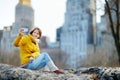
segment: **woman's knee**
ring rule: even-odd
[[[48,53],[46,52],[41,52],[43,53],[41,54],[48,55]]]
[[[48,53],[46,52],[41,53],[44,55],[47,62],[49,62],[51,59]]]
[[[46,56],[50,57],[48,53],[46,52],[41,53],[44,54]]]
[[[33,64],[29,64],[27,68],[32,70],[36,70],[40,69],[46,65],[46,63],[37,64],[31,63]]]
[[[36,66],[32,64],[28,64],[27,69],[36,70],[37,67]]]

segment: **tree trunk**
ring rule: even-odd
[[[120,42],[119,37],[119,0],[116,0],[115,6],[116,4],[116,11],[115,9],[116,13],[117,22],[116,29],[114,23],[113,24],[112,14],[109,4],[107,0],[105,0],[107,11],[109,19],[111,32],[112,32],[112,35],[114,39],[116,49],[118,54],[118,57],[119,61],[118,59],[120,65],[120,43],[119,40]],[[115,31],[116,31],[116,32],[115,33]]]
[[[120,46],[119,42],[115,42],[116,49],[118,54],[118,59],[120,65]]]

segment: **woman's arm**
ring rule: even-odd
[[[15,39],[14,42],[14,46],[19,47],[19,43],[21,40],[24,34],[24,30],[25,29],[21,28],[20,27],[19,34]]]
[[[14,46],[19,47],[19,43],[22,37],[20,34],[15,38],[14,42]]]
[[[37,58],[40,54],[40,52],[35,52],[30,55],[34,58]]]
[[[33,53],[32,53],[29,59],[30,59],[30,63],[31,62],[41,54],[39,52],[35,52]]]

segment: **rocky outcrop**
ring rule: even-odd
[[[86,75],[77,76],[77,75],[72,73],[72,69],[70,73],[69,70],[65,70],[65,74],[59,74],[59,75],[54,73],[50,73],[41,71],[37,71],[31,70],[20,68],[5,64],[0,64],[0,80],[85,80],[83,79],[88,80],[90,80],[90,77]]]
[[[45,72],[41,70],[36,70],[38,71],[32,70],[30,70],[17,67],[10,65],[4,64],[0,64],[0,80],[120,80],[120,68],[110,68],[96,67],[84,68],[80,68],[76,70],[77,69],[66,69],[62,70],[66,73],[64,74],[58,74],[60,75],[50,72],[52,73],[48,72]]]
[[[87,68],[83,70],[83,69],[76,70],[75,74],[76,73],[79,77],[81,74],[86,74],[84,73],[88,74],[92,74],[94,76],[91,76],[95,79],[93,80],[120,80],[120,68],[118,67],[114,68],[108,67],[94,67],[90,68]]]

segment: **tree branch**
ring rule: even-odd
[[[118,9],[110,8],[110,10],[112,10],[116,12],[117,10]]]
[[[119,43],[119,17],[118,19],[119,15],[119,0],[116,0],[115,5],[116,3],[116,16],[117,20],[116,31],[117,40]]]
[[[115,34],[114,27],[111,14],[109,4],[107,0],[105,0],[106,6],[106,10],[107,10],[110,23],[110,28],[112,32],[112,34],[115,40],[116,40],[116,35]]]

